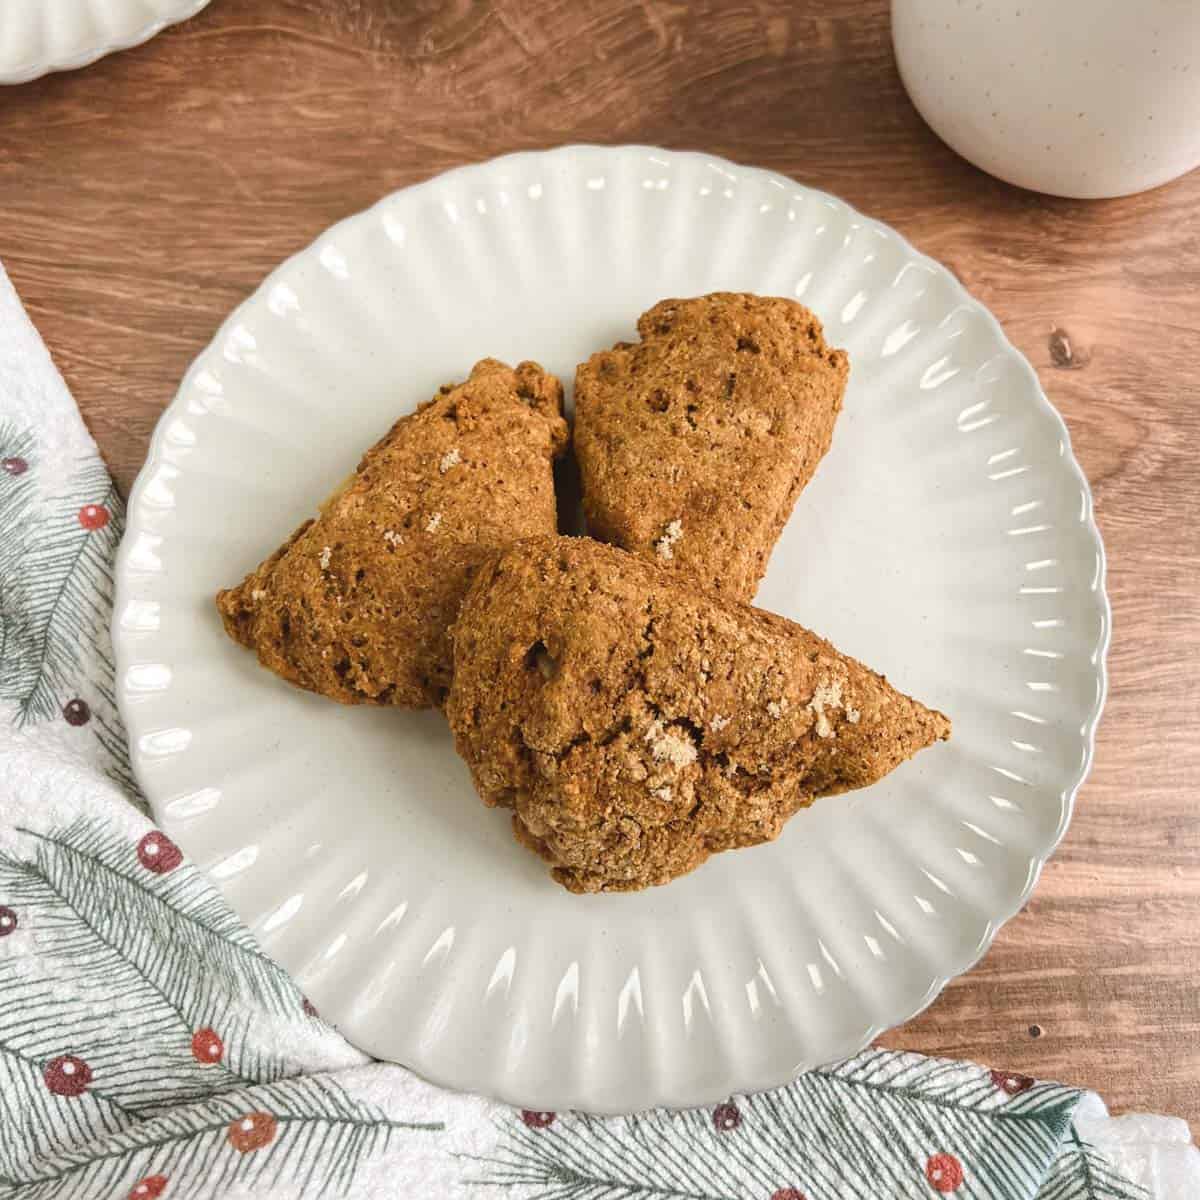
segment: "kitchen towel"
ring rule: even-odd
[[[772,1092],[731,1098],[709,1108],[602,1119],[571,1113],[524,1111],[434,1087],[401,1067],[370,1062],[327,1024],[173,842],[150,822],[132,776],[115,696],[109,625],[122,504],[64,383],[0,267],[0,1200],[231,1200],[236,1197],[504,1197],[517,1200],[865,1200],[953,1195],[974,1200],[1173,1200],[1200,1195],[1200,1159],[1183,1121],[1151,1116],[1110,1117],[1097,1095],[998,1069],[873,1049]]]

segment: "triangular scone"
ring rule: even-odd
[[[752,600],[774,545],[799,495],[829,447],[848,376],[848,355],[826,345],[818,317],[796,301],[738,293],[716,293],[693,299],[662,301],[639,318],[640,341],[597,353],[576,369],[574,444],[581,472],[585,513],[592,536],[693,574],[707,587],[739,599]]]
[[[236,587],[219,592],[216,602],[229,636],[256,652],[261,663],[287,680],[338,701],[420,707],[440,705],[446,695],[452,667],[449,631],[473,568],[490,553],[516,539],[555,532],[557,515],[551,463],[567,442],[560,381],[532,362],[514,368],[487,358],[475,365],[467,382],[442,388],[439,395],[396,423],[363,457],[354,475],[286,543]]]
[[[690,590],[684,579],[589,539],[547,538],[517,544],[478,569],[453,630],[455,673],[445,712],[484,803],[512,807],[516,837],[551,863],[556,880],[572,891],[634,890],[662,883],[693,869],[714,852],[774,839],[790,816],[816,797],[872,784],[925,746],[950,735],[948,719],[893,689],[885,679],[795,623],[710,593]]]

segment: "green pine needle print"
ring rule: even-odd
[[[1082,1140],[1074,1128],[1064,1142],[1036,1200],[1150,1200],[1150,1195],[1145,1189],[1123,1178],[1093,1146]]]
[[[32,1161],[56,1150],[65,1143],[82,1143],[114,1133],[134,1122],[133,1114],[101,1089],[91,1089],[78,1097],[58,1096],[46,1087],[45,1074],[52,1057],[41,1058],[35,1046],[19,1051],[15,1042],[0,1040],[0,1183],[21,1179]],[[8,974],[0,969],[0,1004],[47,1004],[52,999],[47,985],[17,988]]]
[[[345,1196],[367,1158],[384,1152],[397,1134],[438,1132],[442,1123],[394,1121],[374,1107],[353,1099],[331,1079],[314,1076],[223,1094],[201,1104],[180,1108],[113,1134],[82,1150],[57,1152],[34,1163],[21,1176],[0,1182],[0,1200],[99,1200],[128,1195],[141,1180],[160,1179],[171,1195],[185,1196],[201,1190],[218,1197],[238,1187],[248,1190],[257,1184],[288,1185],[299,1195]]]
[[[293,983],[256,945],[216,892],[188,863],[172,861],[166,873],[154,858],[138,859],[151,838],[159,849],[171,845],[155,832],[138,841],[81,819],[63,831],[45,834],[22,830],[31,844],[29,858],[0,853],[0,901],[17,914],[18,930],[11,938],[36,938],[36,953],[17,954],[9,937],[0,949],[0,1144],[0,1174],[12,1179],[20,1163],[45,1152],[48,1136],[61,1146],[65,1127],[73,1143],[109,1134],[148,1114],[248,1083],[277,1081],[289,1068],[252,1036],[252,1026],[269,1015],[304,1023],[303,999]],[[52,1079],[55,1066],[73,1060],[72,1076]]]
[[[177,1004],[202,1010],[217,995],[249,1004],[261,1011],[291,1018],[301,1011],[303,999],[292,979],[262,951],[216,889],[186,860],[164,873],[151,872],[139,858],[138,845],[117,832],[81,818],[63,830],[45,834],[23,829],[34,845],[33,870],[58,892],[77,917],[115,945],[121,955]],[[163,841],[163,834],[147,835]]]
[[[14,588],[25,544],[24,531],[30,527],[34,507],[35,489],[32,485],[32,474],[37,464],[36,441],[32,432],[0,420],[0,461],[8,466],[0,471],[0,663],[7,659],[10,640],[15,644],[17,626],[21,617],[18,594]]]
[[[103,633],[111,614],[113,581],[112,564],[121,528],[121,503],[101,461],[82,462],[72,479],[69,493],[50,502],[38,521],[20,527],[0,527],[0,539],[18,544],[9,553],[20,556],[4,574],[6,627],[3,659],[0,663],[0,698],[16,703],[20,725],[56,716],[79,683],[81,650]],[[4,491],[30,492],[35,484],[31,470],[4,480]]]
[[[105,756],[104,773],[124,791],[134,805],[148,815],[149,806],[142,794],[130,765],[128,740],[119,717],[115,688],[115,663],[109,651],[108,641],[106,637],[97,641],[92,647],[95,669],[89,683],[103,703],[93,707],[91,729]]]
[[[129,766],[127,746],[117,713],[114,685],[115,670],[107,645],[113,593],[112,565],[123,527],[123,504],[100,460],[91,454],[75,465],[60,495],[42,496],[39,489],[44,468],[33,433],[0,420],[0,700],[14,705],[14,721],[19,727],[61,717],[67,705],[82,702],[91,731],[104,754],[106,774],[139,800],[140,796]]]
[[[607,1121],[580,1115],[529,1114],[503,1119],[498,1151],[477,1166],[470,1182],[510,1188],[539,1200],[753,1200],[794,1190],[812,1200],[830,1197],[876,1200],[879,1195],[920,1200],[951,1190],[958,1198],[989,1196],[1018,1198],[1032,1196],[1069,1127],[1079,1092],[1052,1084],[1037,1084],[1011,1095],[984,1068],[871,1050],[833,1069],[806,1074],[788,1087],[705,1110],[677,1113],[654,1112]]]

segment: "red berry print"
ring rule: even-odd
[[[110,512],[105,506],[96,504],[86,504],[79,510],[78,519],[81,526],[88,531],[96,531],[105,527],[110,521]]]
[[[168,1185],[168,1177],[161,1174],[155,1174],[144,1178],[134,1185],[128,1194],[128,1200],[155,1200],[162,1195]]]
[[[319,1018],[319,1013],[315,1005],[305,996],[302,999],[302,1007],[305,1014],[310,1017],[315,1018]]]
[[[805,1196],[796,1188],[789,1187],[779,1189],[772,1194],[771,1200],[806,1200]]]
[[[28,462],[24,458],[17,456],[12,456],[0,460],[0,470],[2,470],[7,474],[15,477],[24,474],[28,469]]]
[[[55,1058],[48,1063],[43,1072],[45,1084],[51,1093],[64,1097],[78,1097],[84,1093],[92,1081],[92,1071],[86,1062],[74,1055],[63,1055]]]
[[[0,905],[0,937],[6,937],[15,932],[18,926],[18,917],[16,912],[8,906]]]
[[[996,1070],[992,1070],[990,1074],[993,1084],[1010,1096],[1016,1096],[1028,1090],[1034,1086],[1036,1080],[1021,1074]]]
[[[215,1063],[220,1062],[224,1054],[224,1046],[222,1040],[215,1031],[207,1027],[198,1030],[192,1038],[191,1047],[194,1058],[201,1063]]]
[[[958,1189],[964,1181],[964,1172],[961,1164],[957,1158],[947,1153],[938,1153],[928,1159],[925,1170],[926,1179],[935,1190],[942,1193],[949,1193]]]
[[[556,1116],[555,1112],[522,1110],[521,1118],[528,1127],[535,1129],[545,1128],[554,1123]]]
[[[81,699],[77,698],[68,702],[63,709],[63,716],[67,723],[73,726],[78,727],[85,725],[90,720],[91,712],[89,705]]]
[[[275,1137],[277,1130],[277,1119],[269,1113],[259,1111],[247,1113],[231,1122],[227,1130],[227,1139],[233,1148],[243,1154],[252,1152],[269,1144]]]
[[[154,874],[167,874],[182,863],[182,853],[172,840],[159,831],[155,830],[147,834],[137,843],[137,856],[141,865]]]
[[[727,1132],[737,1129],[741,1123],[741,1115],[736,1105],[731,1102],[727,1102],[716,1107],[712,1115],[713,1124],[718,1132]]]

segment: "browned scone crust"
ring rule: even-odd
[[[260,663],[293,683],[344,703],[388,704],[414,708],[440,705],[446,695],[452,667],[449,631],[473,568],[490,553],[516,539],[555,532],[557,519],[551,461],[564,450],[567,439],[560,381],[533,362],[522,362],[515,370],[494,359],[477,362],[465,384],[443,387],[439,395],[396,423],[380,441],[365,453],[354,475],[289,540],[236,587],[218,592],[217,605],[229,636],[257,652]]]
[[[581,471],[585,511],[591,535],[697,576],[704,585],[736,598],[752,600],[776,541],[799,495],[828,449],[848,378],[848,355],[827,345],[817,316],[793,300],[735,293],[715,293],[693,299],[661,301],[638,319],[639,344],[620,343],[580,364],[576,371],[574,444]]]
[[[698,866],[710,853],[771,840],[794,812],[821,796],[873,783],[925,746],[949,736],[950,721],[890,687],[886,680],[795,623],[711,593],[690,590],[684,579],[616,549],[587,539],[541,538],[513,545],[477,571],[453,631],[455,672],[445,712],[484,803],[514,808],[514,834],[553,865],[553,876],[571,891],[634,890],[665,882]]]

